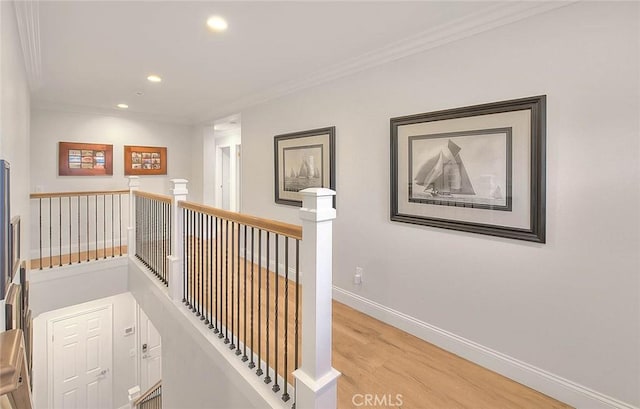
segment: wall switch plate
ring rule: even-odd
[[[135,326],[129,326],[124,329],[124,336],[128,336],[134,334],[135,332]]]
[[[361,267],[356,267],[356,271],[354,275],[354,284],[359,285],[364,281],[364,277],[363,268]]]

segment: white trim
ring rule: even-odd
[[[121,256],[111,257],[104,259],[92,260],[88,262],[76,263],[71,265],[55,266],[51,268],[45,266],[42,270],[38,269],[31,269],[29,272],[31,284],[60,279],[82,274],[93,273],[128,265],[128,257],[126,253]]]
[[[472,36],[574,3],[576,0],[562,1],[526,2],[515,1],[497,4],[493,6],[484,8],[480,11],[434,27],[430,29],[378,49],[357,56],[330,67],[324,68],[301,79],[284,82],[262,92],[256,93],[232,102],[219,109],[199,118],[197,124],[204,125],[210,123],[212,119],[240,112],[245,109],[304,89],[309,88],[371,68]]]
[[[117,239],[99,240],[97,243],[94,241],[88,243],[86,242],[80,244],[80,252],[85,252],[89,251],[90,255],[93,251],[93,258],[95,261],[95,253],[96,249],[106,251],[104,250],[127,246],[128,248],[128,241],[126,235],[121,240]],[[77,243],[70,244],[72,245],[66,244],[61,247],[58,245],[51,246],[51,253],[49,252],[49,248],[45,247],[42,250],[42,255],[43,259],[49,257],[56,257],[60,255],[77,255],[78,251],[78,247]],[[31,248],[29,252],[30,261],[39,259],[41,250],[37,248]],[[117,251],[116,257],[119,257],[119,251]],[[122,256],[126,255],[126,250],[122,255]],[[107,258],[112,258],[111,256],[107,256]],[[80,261],[86,262],[84,259]]]
[[[188,118],[179,116],[170,116],[158,114],[138,112],[131,110],[118,110],[115,108],[98,107],[78,105],[44,100],[35,98],[32,102],[32,110],[39,111],[61,112],[68,113],[86,115],[96,115],[120,118],[138,120],[176,125],[190,125],[194,122]]]
[[[393,309],[333,285],[333,298],[351,307],[435,345],[518,382],[577,408],[602,409],[608,408],[625,409],[639,409],[638,407],[621,401],[559,376],[464,338]]]
[[[42,59],[41,55],[39,21],[39,2],[35,1],[17,1],[13,3],[20,41],[23,53],[23,58],[30,88],[32,91],[37,89],[43,84],[42,67]]]
[[[141,385],[141,354],[139,353],[141,349],[141,335],[140,316],[140,312],[141,308],[136,299],[135,306],[135,358],[136,362],[135,367],[135,382],[138,387]],[[128,407],[131,405],[125,405]]]

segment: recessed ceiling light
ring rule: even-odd
[[[123,109],[127,109],[129,107],[128,105],[123,103],[119,103],[118,105],[117,103],[117,108]]]
[[[147,76],[148,81],[156,83],[162,82],[162,78],[159,76],[154,74]]]
[[[207,25],[209,29],[215,32],[221,32],[225,31],[228,27],[228,25],[227,21],[223,18],[219,16],[211,16],[207,21]]]

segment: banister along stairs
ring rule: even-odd
[[[38,242],[35,254],[31,255],[31,268],[43,269],[68,264],[79,263],[125,255],[128,249],[123,241],[123,227],[127,227],[128,219],[122,217],[129,200],[123,201],[122,195],[129,195],[129,190],[104,190],[102,191],[35,193],[29,194],[32,201],[32,220],[38,220]]]
[[[187,201],[187,180],[173,179],[171,221],[171,240],[166,281],[169,297],[182,303],[223,343],[283,400],[299,408],[336,408],[337,379],[340,373],[331,367],[332,249],[332,223],[336,210],[332,208],[334,192],[328,189],[316,188],[303,191],[303,207],[298,211],[303,225],[298,226],[219,209]],[[134,238],[139,224],[136,220],[137,210],[131,222],[129,236]],[[131,178],[130,183],[131,190],[137,190],[137,180]]]

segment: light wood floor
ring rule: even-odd
[[[528,408],[532,409],[571,408],[569,406],[468,361],[340,303],[333,301],[333,366],[343,374],[338,381],[338,408],[361,408],[364,396],[368,394],[387,399],[387,406],[378,404],[378,408],[399,406],[398,394],[402,402],[401,407],[411,409],[433,408],[452,409],[462,408],[477,409]],[[278,373],[292,382],[295,323],[291,318],[285,325],[284,314],[284,295],[286,287],[289,294],[289,314],[294,312],[296,284],[254,264],[254,346],[257,351],[259,338],[261,355],[266,361],[266,321],[270,324],[269,341],[269,364],[274,367],[276,346],[278,351]],[[220,310],[220,301],[224,304],[224,295],[216,300],[216,291],[209,295],[209,290],[215,286],[215,275],[200,274],[200,265],[209,266],[208,252],[195,251],[195,268],[188,272],[192,286],[190,300],[200,302],[207,318],[215,314],[217,304],[219,318],[231,327],[231,309]],[[241,257],[238,269],[237,257],[228,279],[230,284],[233,279],[235,291],[233,328],[240,328],[240,342],[245,340],[245,312],[244,303],[245,285],[247,296],[247,345],[251,344],[250,316],[251,312],[251,262],[246,263],[248,272],[246,286],[244,279],[244,261]],[[284,368],[284,325],[288,328],[287,348],[290,353],[286,372]],[[275,282],[278,281],[278,337],[275,336]],[[270,303],[268,319],[266,313],[266,282],[268,276],[270,286],[269,293]],[[218,283],[223,288],[227,279],[224,275]],[[39,260],[32,260],[32,268],[39,268]],[[260,315],[260,338],[258,334],[258,311]],[[54,257],[52,265],[56,266],[59,260]],[[70,259],[63,255],[63,265]],[[48,269],[48,258],[42,265]],[[86,254],[81,254],[81,260],[86,260]],[[99,259],[105,255],[99,252]],[[261,286],[257,286],[260,276]]]
[[[539,409],[571,407],[500,375],[443,350],[431,344],[335,301],[333,305],[333,366],[343,374],[338,381],[338,408],[357,408],[363,402],[361,395],[372,394],[381,398],[386,395],[388,405],[379,407],[397,407],[399,402],[396,398],[400,394],[404,408],[441,408],[445,409],[466,408],[480,409],[521,408]],[[273,368],[276,346],[278,351],[278,374],[284,376],[284,287],[288,286],[290,315],[294,312],[296,283],[254,265],[254,288],[261,288],[259,301],[256,290],[254,294],[254,315],[258,315],[258,304],[262,315],[261,328],[261,357],[266,360],[266,321],[270,324],[269,363]],[[239,258],[239,269],[237,253],[231,248],[228,254],[234,254],[236,274],[230,267],[229,281],[235,283],[235,296],[241,299],[240,307],[235,309],[235,328],[244,328],[244,258]],[[208,293],[211,283],[206,276],[191,272],[196,288],[203,282],[203,288],[196,298],[205,300],[203,304],[207,312],[210,304]],[[208,266],[206,240],[202,256],[196,243],[194,271],[198,273],[200,264]],[[275,338],[275,313],[274,306],[276,279],[278,283],[279,335]],[[288,350],[292,353],[294,346],[294,323],[291,319],[288,323]],[[271,301],[268,319],[266,313],[266,297],[268,293]],[[287,380],[293,381],[291,373],[293,363],[290,357]],[[258,287],[258,271],[261,271],[262,285]],[[245,286],[249,292],[251,283],[250,274]],[[250,299],[248,295],[247,315],[251,313]],[[266,278],[270,279],[270,291],[266,291]],[[253,335],[258,340],[257,323]],[[244,341],[244,331],[240,330],[240,340]],[[226,321],[231,323],[231,317],[228,311]],[[220,317],[225,317],[225,313],[219,312]],[[247,339],[252,334],[249,328]],[[248,261],[247,270],[252,267]],[[238,291],[238,277],[241,285]],[[238,327],[238,310],[240,318]]]
[[[338,382],[338,408],[356,408],[352,400],[355,394],[402,395],[403,408],[418,408],[451,409],[460,408],[487,409],[528,408],[533,409],[556,408],[571,408],[569,406],[459,357],[396,328],[390,326],[335,301],[333,305],[333,366],[343,373]],[[362,399],[358,396],[355,403],[361,403]]]
[[[79,252],[81,253],[64,254],[61,256],[43,257],[41,261],[39,257],[30,261],[30,265],[31,269],[38,269],[42,266],[43,269],[72,264],[81,263],[98,259],[102,259],[112,257],[118,257],[127,254],[127,246],[114,246],[116,247],[99,248],[101,249]]]

